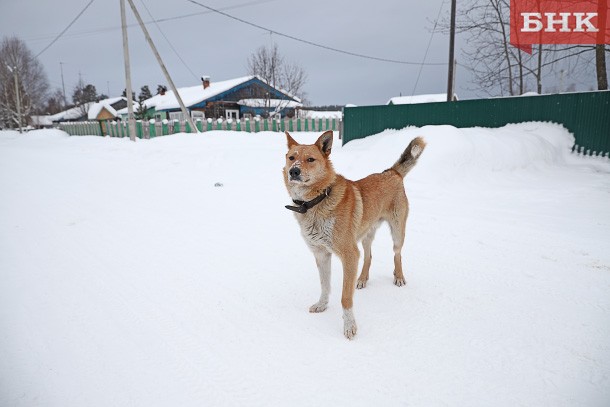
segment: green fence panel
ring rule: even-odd
[[[241,120],[238,120],[236,123],[236,131],[240,132],[241,130],[242,132]]]
[[[250,120],[246,118],[245,120],[245,124],[246,132],[251,132],[251,125]]]
[[[163,120],[162,123],[162,136],[166,136],[169,135],[169,125],[167,120]]]
[[[179,133],[181,132],[181,128],[180,123],[178,120],[174,120],[173,127],[173,134]]]
[[[293,120],[289,120],[288,125],[288,130],[289,132],[293,132]]]
[[[274,118],[272,121],[272,130],[273,132],[277,132],[277,122]]]
[[[268,119],[264,119],[264,126],[263,124],[264,131],[269,131],[269,123]]]
[[[460,128],[471,127],[487,127],[496,128],[511,123],[538,121],[560,123],[575,135],[574,150],[580,151],[581,146],[592,154],[610,154],[610,91],[589,92],[485,99],[419,104],[352,107],[344,108],[344,119],[343,144],[353,140],[379,133],[387,129],[400,129],[407,126],[450,125]]]
[[[322,131],[323,129],[323,122],[322,118],[319,118],[318,121],[318,131]]]
[[[209,119],[207,121],[207,131],[211,131],[212,129],[212,121],[213,120]]]
[[[143,137],[143,124],[141,120],[137,120],[139,121],[136,121],[136,137],[140,139],[144,138]]]
[[[201,119],[197,119],[196,124],[196,126],[199,132],[203,132],[203,123]]]
[[[227,120],[226,125],[226,130],[232,130],[232,121]]]
[[[151,139],[156,137],[156,130],[155,121],[153,120],[149,120],[149,138]]]
[[[185,133],[191,133],[191,128],[190,123],[187,119],[187,121],[185,121]]]
[[[256,120],[255,118],[255,132],[260,132],[260,120]]]
[[[280,130],[281,132],[285,132],[286,127],[285,124],[285,120],[281,120],[280,123]]]

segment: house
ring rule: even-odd
[[[385,104],[388,105],[414,104],[426,103],[443,102],[447,102],[447,96],[446,92],[441,94],[431,94],[421,95],[405,96],[393,97]],[[455,93],[452,100],[457,102],[458,98]]]
[[[117,111],[127,106],[127,99],[124,97],[116,97],[102,100],[98,102],[90,102],[83,105],[72,108],[47,117],[54,123],[69,121],[78,121],[97,120],[102,121],[118,117]]]
[[[179,93],[188,111],[194,119],[218,118],[237,119],[258,115],[280,114],[285,117],[294,114],[294,109],[302,104],[299,98],[283,90],[272,86],[262,79],[256,76],[247,76],[223,81],[211,82],[209,77],[203,76],[201,85],[178,88]],[[160,93],[142,102],[146,107],[147,116],[159,120],[167,119],[172,120],[183,120],[184,118],[177,100],[173,91],[161,91]],[[124,119],[127,115],[127,109],[123,109],[118,112]]]

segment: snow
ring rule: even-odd
[[[385,104],[393,104],[395,105],[408,104],[431,103],[436,102],[443,102],[447,101],[447,94],[446,93],[442,94],[429,94],[421,95],[405,96],[393,97]],[[457,98],[457,96],[454,97]]]
[[[333,118],[338,119],[342,118],[342,111],[318,111],[312,110],[302,109],[298,111],[299,117],[306,118],[314,119],[327,118],[331,119]]]
[[[114,98],[108,98],[92,104],[88,110],[88,120],[96,120],[98,116],[102,109],[105,108],[111,114],[116,117],[117,115],[117,111],[111,105],[121,100],[126,100],[126,97],[116,97]]]
[[[352,179],[390,167],[413,137],[422,135],[429,144],[405,182],[411,208],[403,253],[407,287],[392,286],[392,247],[388,229],[381,227],[373,244],[372,274],[366,289],[356,291],[354,313],[360,331],[353,342],[343,338],[340,301],[342,268],[334,257],[330,306],[323,314],[306,312],[319,296],[318,273],[292,214],[283,207],[290,203],[281,175],[286,147],[283,134],[210,131],[140,140],[68,136],[60,131],[0,132],[0,397],[1,406],[199,406],[203,405],[296,406],[323,405],[382,406],[609,406],[610,399],[610,164],[607,160],[570,154],[573,138],[561,125],[529,122],[495,129],[430,126],[389,131],[341,146],[335,139],[332,155],[335,170]],[[295,140],[312,143],[319,134],[293,133]]]

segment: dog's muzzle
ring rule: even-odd
[[[301,179],[301,171],[299,167],[294,167],[289,170],[290,180],[300,181]]]

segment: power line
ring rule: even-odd
[[[49,48],[67,31],[80,17],[89,7],[93,2],[95,0],[90,0],[89,2],[79,13],[69,24],[66,28],[47,45],[43,50],[38,53],[35,57],[36,58],[39,56]]]
[[[445,65],[445,63],[435,63],[415,62],[396,60],[371,56],[352,52],[316,43],[287,34],[282,33],[259,25],[242,19],[200,3],[194,0],[186,0],[192,3],[237,21],[265,31],[271,33],[303,43],[320,48],[335,52],[357,57],[384,62],[408,65]]]
[[[98,28],[98,29],[75,32],[64,36],[64,38],[78,38],[101,33],[121,30],[121,26],[109,26],[111,27]],[[208,10],[199,12],[157,19],[158,20],[146,21],[145,24],[154,23],[163,23],[176,20],[214,13]],[[260,1],[251,1],[221,8],[219,10],[227,10],[240,8],[277,1],[278,0],[264,0]],[[46,40],[53,37],[53,35],[45,35],[43,36],[30,38],[25,41],[33,41],[33,42]],[[127,28],[137,27],[137,23],[127,24]]]
[[[188,65],[180,55],[176,49],[161,29],[161,28],[150,12],[143,0],[140,0],[140,2],[143,6],[151,19],[161,34],[165,39],[178,58],[187,69],[196,79],[198,78],[196,74],[192,71]]]
[[[430,37],[425,53],[423,61],[420,67],[416,81],[413,88],[412,95],[412,96],[415,94],[416,88],[418,84],[425,61],[427,57],[432,40],[442,11],[444,4],[444,0],[441,3]]]

